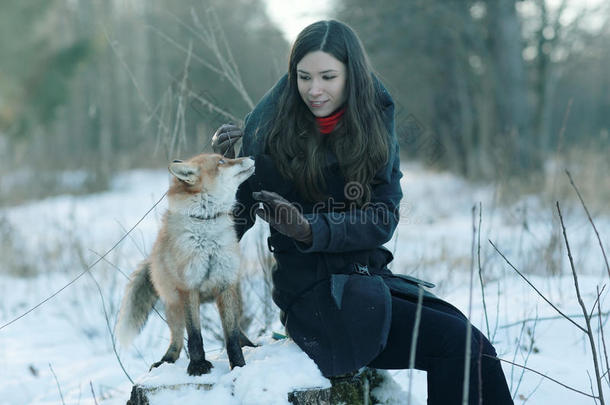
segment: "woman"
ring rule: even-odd
[[[391,273],[387,266],[394,256],[381,245],[390,240],[398,222],[401,193],[398,145],[394,131],[394,104],[389,94],[373,74],[362,45],[354,32],[345,24],[333,20],[317,22],[305,28],[296,39],[291,52],[288,72],[263,98],[246,118],[243,132],[236,126],[223,124],[214,135],[213,146],[217,152],[233,156],[232,144],[243,135],[241,154],[255,156],[256,173],[237,190],[239,206],[234,215],[239,239],[254,224],[254,213],[270,224],[269,248],[275,256],[273,300],[282,311],[282,322],[290,336],[316,363],[324,375],[330,377],[352,372],[364,366],[387,369],[408,368],[419,290],[425,282]],[[414,361],[415,368],[428,371],[428,404],[461,404],[464,378],[467,318],[455,308],[425,290]],[[512,404],[510,393],[494,349],[487,339],[473,327],[471,343],[469,403],[478,404],[481,391],[483,404]]]

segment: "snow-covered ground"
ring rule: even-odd
[[[312,362],[291,341],[270,339],[273,331],[283,332],[274,308],[269,306],[260,265],[260,243],[265,228],[258,225],[243,238],[246,304],[247,312],[253,319],[247,334],[262,346],[244,349],[247,367],[230,371],[219,335],[218,315],[211,305],[203,311],[204,340],[207,354],[214,365],[213,374],[197,378],[187,376],[185,355],[174,365],[165,365],[149,373],[147,368],[164,354],[170,333],[155,313],[131,348],[117,348],[124,371],[114,352],[110,335],[127,276],[148,252],[154,240],[165,205],[164,199],[108,257],[36,310],[9,325],[3,326],[66,285],[111,247],[161,198],[169,182],[166,171],[132,171],[116,177],[109,192],[86,196],[61,196],[0,210],[0,404],[124,404],[129,397],[132,379],[143,384],[215,381],[214,389],[194,395],[188,391],[171,398],[156,397],[157,404],[202,402],[224,404],[287,404],[286,393],[296,388],[329,386]],[[387,245],[395,254],[392,270],[421,277],[438,285],[433,291],[469,314],[473,205],[482,204],[481,255],[488,323],[485,318],[478,272],[474,276],[471,317],[475,326],[491,336],[501,358],[525,365],[582,391],[590,392],[595,377],[587,337],[570,322],[556,317],[557,313],[503,261],[487,240],[491,240],[518,269],[526,271],[531,282],[567,315],[581,314],[554,206],[533,195],[507,207],[498,204],[497,190],[491,186],[475,186],[447,173],[433,173],[411,165],[403,167],[403,187],[405,196],[401,210],[401,222],[395,236]],[[596,297],[596,288],[609,282],[597,240],[580,206],[562,201],[562,209],[585,303],[590,309]],[[504,369],[517,403],[570,404],[592,403],[591,399],[562,387],[533,373],[504,363]],[[389,371],[403,391],[390,384],[378,397],[387,397],[387,403],[406,403],[408,385],[412,386],[413,403],[426,404],[426,374],[418,371]],[[610,217],[596,216],[594,220],[609,251]],[[609,309],[606,293],[600,300],[603,312]],[[598,318],[594,318],[595,336],[599,341]],[[582,317],[574,318],[577,323],[584,325]]]

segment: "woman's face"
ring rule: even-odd
[[[317,117],[324,117],[329,115],[343,104],[347,98],[346,85],[346,65],[330,54],[322,51],[315,51],[307,54],[297,63],[297,82],[300,95],[303,101],[312,113]]]

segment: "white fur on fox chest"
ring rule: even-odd
[[[238,277],[239,267],[239,254],[238,245],[232,220],[229,215],[221,215],[216,218],[203,220],[183,215],[169,214],[166,222],[169,240],[169,247],[175,256],[174,267],[168,263],[164,265],[166,276],[175,277],[180,285],[189,290],[198,290],[203,293],[207,293],[214,289],[222,289],[236,281]]]

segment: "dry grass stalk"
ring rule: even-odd
[[[65,403],[61,388],[60,384],[56,375],[54,371],[50,362],[48,363],[49,367],[52,374],[53,375],[58,389],[62,404],[65,405]]]
[[[478,271],[480,284],[481,288],[482,301],[484,312],[485,319],[486,323],[487,336],[491,338],[489,323],[488,315],[485,297],[485,291],[484,282],[482,274],[481,255],[481,247],[480,238],[481,234],[482,212],[482,204],[483,203],[479,202],[479,219],[478,230],[477,253]]]
[[[603,327],[601,314],[602,314],[599,299],[597,302],[598,315],[599,325],[600,336],[601,334],[602,345],[604,353],[604,357],[606,365],[606,372],[603,374],[606,376],[608,385],[610,388],[610,378],[607,373],[610,371],[610,367],[609,360]],[[602,294],[597,286],[598,296]]]
[[[94,390],[93,386],[91,381],[90,380],[90,385],[92,396],[94,400],[95,405],[99,405],[98,404]]]
[[[498,357],[486,354],[483,354],[483,356],[513,365],[514,366],[522,368],[528,371],[532,372],[545,378],[565,388],[588,397],[596,399],[596,396],[577,389],[570,386],[541,372],[523,365],[518,364]]]
[[[544,300],[562,316],[573,324],[578,328],[585,333],[587,333],[586,329],[577,323],[567,315],[565,314],[547,298],[525,277],[506,257],[496,246],[490,239],[489,242],[494,248],[513,270],[515,270]]]
[[[610,268],[606,254],[603,245],[601,238],[587,207],[577,187],[574,182],[570,173],[567,169],[566,172],[571,184],[578,196],[590,222],[593,228],[597,238],[605,262],[607,273],[610,278]]]
[[[0,330],[5,328],[26,316],[59,294],[87,273],[114,250],[134,230],[146,217],[149,213],[153,211],[156,207],[165,197],[167,193],[164,193],[146,213],[125,233],[121,237],[117,242],[100,257],[70,281],[52,294],[41,301],[37,304],[25,311],[25,312],[0,326]]]
[[[578,300],[579,303],[582,309],[586,325],[586,333],[589,339],[592,354],[598,389],[598,398],[600,401],[601,405],[605,405],[603,394],[602,382],[600,370],[598,362],[596,346],[591,325],[591,319],[588,314],[586,307],[582,298],[578,282],[578,279],[573,260],[562,215],[560,209],[559,202],[556,202],[556,206],[559,216],[563,232],[564,239],[566,246],[573,277]]]

